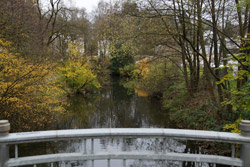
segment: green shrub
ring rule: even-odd
[[[123,77],[131,77],[133,74],[134,69],[135,71],[135,65],[134,64],[130,64],[125,66],[124,67],[119,69],[120,75]]]
[[[171,120],[175,123],[178,128],[192,129],[211,130],[221,130],[222,128],[218,123],[217,115],[216,111],[218,110],[218,106],[215,105],[209,97],[207,92],[203,91],[204,92],[199,92],[194,95],[194,97],[189,97],[187,92],[185,91],[184,86],[178,85],[180,86],[173,86],[168,89],[164,94],[163,103],[163,105],[167,112],[170,112],[170,120]]]
[[[122,69],[126,66],[130,64],[133,64],[134,62],[134,60],[132,54],[129,49],[125,49],[120,45],[117,44],[112,50],[111,55],[111,70],[113,75],[120,75],[120,69]]]

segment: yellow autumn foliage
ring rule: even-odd
[[[226,131],[229,131],[233,133],[240,133],[241,132],[239,128],[239,125],[242,119],[240,117],[239,119],[234,122],[236,123],[231,124],[227,124],[222,128]]]
[[[65,92],[69,94],[80,93],[97,89],[101,86],[98,81],[97,76],[92,69],[92,66],[87,57],[83,57],[82,52],[81,54],[82,49],[81,45],[78,43],[74,43],[70,41],[69,42],[68,49],[69,57],[64,63],[63,61],[63,65],[57,68],[58,78],[57,77],[58,83],[58,85],[61,85],[61,87]]]
[[[141,77],[146,78],[147,74],[149,74],[150,70],[150,67],[151,63],[148,63],[150,62],[148,61],[152,59],[144,59],[139,61],[136,63],[136,69],[134,71],[134,75],[140,75]]]
[[[62,93],[59,88],[55,85],[54,80],[55,75],[52,70],[53,64],[49,62],[44,63],[35,63],[28,60],[19,56],[12,51],[10,42],[5,42],[0,39],[0,114],[0,119],[8,119],[10,122],[12,127],[12,131],[29,131],[33,130],[46,129],[54,122],[55,118],[55,113],[63,111],[62,102],[60,101],[60,97]]]

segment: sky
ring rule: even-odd
[[[65,4],[68,5],[70,4],[76,7],[82,8],[84,7],[87,11],[87,13],[89,13],[94,9],[97,7],[98,3],[100,0],[64,0]]]

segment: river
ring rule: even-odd
[[[122,86],[120,78],[116,77],[112,77],[110,86],[103,88],[98,92],[87,97],[87,98],[81,95],[77,95],[70,98],[69,105],[65,114],[58,116],[59,122],[51,129],[74,129],[97,128],[173,128],[176,126],[169,121],[169,116],[167,112],[162,110],[160,101],[153,100],[130,91]],[[95,140],[95,151],[102,152],[106,152],[110,151],[114,152],[123,150],[137,152],[154,152],[156,148],[160,151],[162,151],[162,140],[153,138],[145,139],[141,138],[137,139],[109,139],[104,138]],[[83,140],[74,140],[72,141],[42,143],[26,145],[27,144],[21,145],[20,154],[21,156],[25,156],[65,152],[83,152]],[[180,141],[168,139],[166,149],[167,152],[190,152],[186,141]],[[69,166],[91,166],[91,162],[87,161],[79,162],[62,162],[54,164],[54,166],[66,167]],[[179,163],[173,162],[169,162],[157,161],[158,166],[170,166],[177,167]],[[107,161],[95,161],[95,167],[107,167]],[[111,166],[116,167],[122,166],[122,160],[111,160]],[[132,167],[137,167],[140,161],[127,161],[127,166]],[[155,165],[155,162],[147,161],[143,161],[143,167],[151,167]],[[87,140],[87,151],[90,152],[90,140]],[[208,167],[208,164],[202,164],[202,167]],[[191,164],[187,164],[184,166],[192,166]]]
[[[70,99],[70,105],[68,108],[69,113],[60,118],[60,123],[55,129],[93,128],[149,128],[160,127],[158,128],[170,127],[169,118],[167,112],[162,112],[161,106],[161,102],[156,100],[151,100],[146,97],[140,96],[130,91],[122,86],[121,81],[118,77],[112,77],[111,80],[111,85],[107,86],[103,89],[97,94],[91,95],[86,98],[81,95],[76,95]]]

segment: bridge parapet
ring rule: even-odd
[[[110,167],[110,160],[117,159],[123,160],[123,166],[126,167],[126,160],[148,160],[158,161],[161,160],[169,160],[178,161],[181,167],[186,162],[205,163],[249,167],[250,144],[249,125],[249,121],[242,121],[240,126],[242,130],[242,135],[232,133],[224,132],[205,131],[197,130],[169,129],[148,128],[126,129],[80,129],[68,130],[46,131],[35,132],[13,133],[9,134],[5,127],[5,135],[0,136],[0,167],[6,167],[28,165],[33,165],[43,163],[51,163],[53,167],[53,162],[68,161],[87,160],[91,160],[94,167],[94,160],[107,160],[107,166]],[[164,142],[166,138],[185,140],[204,141],[209,141],[227,143],[232,143],[232,157],[228,157],[213,155],[196,154],[174,153],[159,152],[151,153],[116,152],[108,153],[104,153],[94,152],[94,140],[98,138],[151,138],[162,139],[163,143],[163,147],[165,146]],[[74,139],[84,139],[84,148],[82,153],[65,153],[55,154],[24,157],[18,158],[18,144],[62,140],[71,140]],[[242,144],[241,155],[241,159],[235,158],[235,144]],[[9,145],[15,144],[15,158],[9,159]],[[91,149],[90,153],[87,153],[86,139],[91,139]],[[1,123],[8,124],[6,121],[0,121],[0,131],[1,129]]]
[[[6,165],[6,163],[9,159],[9,146],[5,143],[0,143],[0,167],[5,167]],[[9,124],[8,120],[0,120],[0,138],[3,137],[8,136],[9,134],[10,126],[10,122]]]
[[[248,143],[244,144],[242,144],[241,149],[241,158],[243,162],[243,167],[250,167],[250,144]],[[248,120],[242,120],[240,124],[241,135],[246,137],[250,138],[250,121]]]

